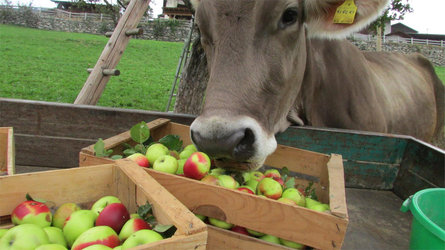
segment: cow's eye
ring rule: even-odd
[[[288,9],[286,9],[282,15],[280,22],[280,28],[285,28],[293,24],[297,21],[298,13],[296,9],[292,8]]]

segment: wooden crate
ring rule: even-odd
[[[285,146],[279,145],[276,151],[268,157],[265,165],[280,168],[286,167],[301,178],[296,183],[306,185],[313,180],[317,195],[322,202],[330,205],[331,213],[323,213],[300,207],[284,204],[273,200],[203,183],[198,181],[149,169],[144,169],[192,211],[197,213],[224,220],[231,223],[300,243],[316,248],[325,249],[337,249],[341,248],[346,232],[348,221],[348,216],[345,195],[343,164],[341,155],[327,155]],[[254,238],[250,241],[229,232],[222,232],[210,226],[208,243],[209,249],[225,248],[246,249],[260,246]],[[166,119],[159,119],[147,124],[151,130],[151,135],[155,141],[169,134],[175,134],[180,136],[186,145],[191,143],[188,126],[170,122]],[[112,162],[109,158],[99,158],[94,156],[93,145],[81,150],[79,157],[79,166],[87,166],[93,164]],[[132,141],[128,131],[103,141],[107,149],[112,149],[116,152],[122,151],[122,143]],[[268,248],[269,244],[264,244],[264,248]]]
[[[0,127],[0,176],[5,175],[10,175],[14,174],[15,170],[15,147],[13,135],[13,128],[11,127]]]
[[[159,223],[168,225],[173,224],[178,229],[172,237],[153,243],[141,246],[135,249],[205,249],[207,238],[207,226],[200,220],[155,180],[135,163],[124,159],[111,164],[72,169],[48,171],[28,174],[21,174],[0,177],[0,219],[0,227],[11,227],[10,221],[6,218],[20,202],[24,201],[27,192],[33,197],[44,199],[53,203],[55,207],[67,202],[75,202],[86,208],[99,198],[108,195],[113,195],[119,198],[126,206],[130,212],[135,211],[139,205],[144,205],[148,201],[153,207],[153,212]]]

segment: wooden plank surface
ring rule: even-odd
[[[11,175],[15,173],[15,142],[14,138],[13,129],[12,127],[0,127],[0,176],[3,175]]]
[[[211,185],[179,176],[172,175],[159,172],[152,169],[144,169],[171,193],[192,211],[255,230],[311,246],[323,249],[332,249],[341,247],[347,224],[346,220],[327,213],[322,213],[304,208],[288,205],[269,199],[251,195],[237,191]],[[207,209],[201,209],[203,207]]]
[[[344,174],[342,156],[340,155],[333,154],[327,164],[328,169],[329,187],[329,202],[331,213],[342,218],[348,218],[348,214],[347,210],[345,189]]]

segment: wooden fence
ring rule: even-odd
[[[384,44],[389,42],[396,43],[412,44],[427,45],[431,45],[436,46],[445,47],[445,41],[443,40],[436,40],[422,39],[408,38],[404,38],[397,36],[382,36],[382,43]],[[372,41],[376,41],[377,37],[377,36],[368,35],[360,34],[354,34],[349,37],[355,40]]]

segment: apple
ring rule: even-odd
[[[50,244],[45,244],[38,246],[40,247],[35,248],[35,250],[67,250],[67,248],[65,246],[57,244],[52,243]]]
[[[163,238],[160,234],[152,230],[147,229],[143,229],[134,233],[127,238],[122,245],[122,249],[127,249],[141,245],[150,243],[162,240]]]
[[[291,198],[282,197],[277,200],[278,201],[286,204],[293,205],[297,205],[294,200],[290,199]]]
[[[57,244],[67,247],[67,243],[64,236],[62,229],[61,229],[57,227],[46,227],[42,229],[46,232],[46,233],[51,244]]]
[[[183,175],[184,173],[183,168],[185,163],[187,159],[179,159],[178,162],[178,168],[175,174],[178,175]]]
[[[323,204],[319,203],[321,204],[314,204],[307,207],[309,209],[317,211],[322,212],[329,210],[329,206],[327,204]]]
[[[249,187],[253,190],[256,191],[257,189],[257,188],[259,181],[252,179],[248,180],[244,185]]]
[[[219,177],[212,174],[209,174],[207,175],[203,178],[202,177],[201,182],[207,183],[213,185],[217,185],[217,187],[220,183],[219,179],[217,178]]]
[[[159,171],[172,174],[175,174],[178,168],[178,163],[177,159],[172,156],[168,155],[164,155],[159,157],[155,160],[155,161],[153,165],[153,169]]]
[[[121,245],[119,246],[118,246],[112,249],[115,250],[122,250],[122,245]]]
[[[281,244],[282,245],[295,249],[303,249],[304,247],[305,246],[299,243],[287,240],[281,238],[279,239]]]
[[[236,189],[239,185],[239,183],[230,175],[220,175],[218,176],[219,184],[220,186],[232,189]]]
[[[99,244],[94,244],[96,245],[92,245],[82,249],[87,250],[109,250],[114,249],[116,248],[111,248],[107,246]]]
[[[294,188],[288,188],[283,191],[282,196],[283,198],[287,198],[292,200],[298,205],[304,207],[306,206],[306,200],[305,198],[298,189]]]
[[[250,180],[255,180],[260,181],[264,178],[264,174],[262,172],[258,171],[253,171],[251,172],[250,173]]]
[[[142,218],[139,214],[135,213],[131,213],[133,214],[130,214],[130,219],[135,218],[141,218],[142,220]]]
[[[280,183],[280,184],[283,188],[285,184],[282,178],[273,177],[273,179],[279,183]]]
[[[194,152],[187,160],[184,165],[184,168],[183,168],[185,176],[191,178],[198,180],[200,180],[206,175],[207,175],[210,169],[210,158],[205,153],[201,152]]]
[[[202,221],[203,221],[208,217],[203,215],[197,214],[194,215],[197,217]]]
[[[320,202],[311,198],[307,197],[305,197],[306,207],[308,208],[318,204],[322,204]]]
[[[111,228],[107,226],[95,226],[83,232],[74,242],[70,250],[80,250],[85,248],[89,246],[96,245],[96,244],[103,245],[113,248],[120,245],[120,241],[118,236],[115,231]]]
[[[121,242],[123,242],[132,234],[137,231],[144,229],[151,229],[151,226],[141,218],[133,218],[129,220],[123,225],[123,226],[119,234],[119,238]]]
[[[280,198],[282,194],[282,187],[280,183],[271,178],[264,178],[258,183],[257,190],[257,194],[266,196],[267,197],[275,200]]]
[[[27,249],[34,249],[41,245],[50,243],[48,237],[43,228],[35,224],[21,224],[8,230],[5,234],[0,240],[0,249],[4,250]]]
[[[151,166],[153,166],[154,162],[156,161],[156,159],[163,155],[169,155],[170,153],[169,149],[164,145],[160,143],[155,143],[151,145],[150,145],[147,150],[146,152],[146,156]]]
[[[214,175],[216,176],[225,174],[225,170],[222,168],[214,168],[210,170],[210,174]]]
[[[188,150],[195,152],[196,152],[198,151],[195,145],[194,144],[190,144],[186,146],[185,146],[183,150],[183,151]]]
[[[114,204],[110,204],[104,208],[97,218],[95,224],[97,226],[108,226],[112,228],[116,233],[119,233],[124,224],[129,220],[130,216],[130,215],[126,207],[121,203],[112,203]]]
[[[139,166],[147,168],[150,167],[150,164],[146,156],[141,153],[135,153],[127,157],[129,159],[137,163]]]
[[[52,223],[53,226],[58,228],[62,229],[65,222],[68,217],[75,211],[81,210],[81,209],[77,204],[73,203],[64,203],[56,210],[53,216]]]
[[[179,154],[176,150],[170,150],[169,153],[169,155],[174,157],[175,159],[179,160],[180,159]]]
[[[237,226],[233,226],[230,230],[241,234],[248,235],[249,235],[249,234],[245,227]]]
[[[0,240],[5,233],[6,235],[6,233],[8,230],[9,229],[1,228],[0,229]]]
[[[246,229],[250,235],[258,237],[264,236],[266,234],[250,229],[246,228]]]
[[[119,198],[118,198],[114,196],[104,196],[99,199],[92,205],[91,210],[98,216],[103,209],[110,204],[115,203],[122,203]]]
[[[255,194],[255,193],[251,187],[249,186],[241,186],[237,188],[237,190],[243,192],[251,194]]]
[[[276,169],[269,169],[264,172],[264,177],[267,177],[275,179],[276,178],[280,178],[281,180],[281,175],[279,171]]]
[[[52,218],[52,214],[49,208],[43,203],[36,201],[29,200],[31,201],[25,201],[21,203],[13,210],[11,214],[11,218],[12,222],[16,225],[25,224],[34,224],[39,226],[43,228],[51,225]]]
[[[234,225],[230,223],[214,218],[208,217],[209,223],[214,226],[224,229],[231,229]]]
[[[267,234],[262,236],[261,235],[260,239],[265,241],[277,244],[280,244],[280,241],[278,237],[271,235]]]
[[[79,210],[74,212],[68,217],[64,226],[62,230],[66,240],[67,240],[68,246],[72,246],[77,237],[89,229],[93,227],[97,216],[92,210]]]
[[[179,157],[181,159],[188,159],[192,154],[196,152],[197,151],[189,150],[184,150],[180,152]]]

